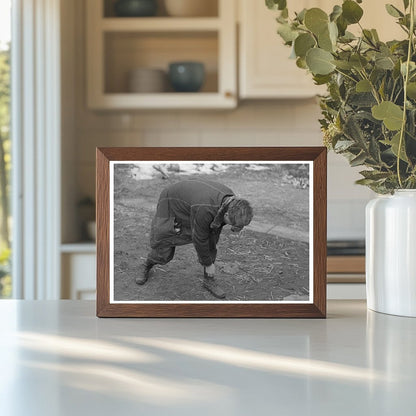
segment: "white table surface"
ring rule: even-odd
[[[332,415],[395,415],[399,416],[416,415],[416,319],[391,316],[367,311],[363,301],[331,301],[328,306],[328,320],[204,319],[99,319],[95,317],[95,303],[86,301],[0,301],[0,416],[129,415]]]

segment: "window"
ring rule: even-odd
[[[11,252],[10,229],[11,220],[10,213],[10,177],[11,159],[10,152],[11,148],[10,127],[10,64],[11,28],[11,0],[0,0],[0,298],[7,298],[11,297],[12,289],[12,285],[10,267],[10,256]]]

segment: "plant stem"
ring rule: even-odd
[[[376,89],[374,85],[369,78],[366,73],[364,68],[362,66],[362,71],[360,71],[360,75],[361,75],[363,79],[367,80],[370,85],[372,94],[378,105],[379,103],[380,105],[380,100]]]
[[[348,78],[354,82],[355,83],[359,82],[358,81],[352,77],[345,73],[341,71],[337,68],[335,68],[335,71],[339,73],[347,78]]]
[[[414,0],[410,0],[409,7],[410,5],[410,27],[409,34],[408,51],[406,63],[406,70],[404,78],[404,92],[403,111],[402,124],[400,132],[400,136],[398,149],[397,160],[397,172],[399,184],[400,188],[403,188],[403,185],[400,172],[400,160],[401,152],[403,144],[406,125],[407,96],[407,85],[409,77],[409,71],[412,53],[413,46],[414,28]]]

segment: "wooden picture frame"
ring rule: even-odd
[[[97,148],[96,154],[97,248],[97,317],[147,317],[274,318],[326,318],[326,250],[327,172],[326,168],[327,152],[325,147],[251,147],[229,148],[160,148]],[[166,162],[170,163],[204,165],[210,163],[225,169],[274,169],[273,172],[291,167],[308,168],[309,182],[302,195],[308,195],[308,239],[307,244],[309,286],[305,290],[308,299],[299,301],[281,300],[270,300],[232,300],[198,301],[167,301],[158,299],[147,301],[123,301],[115,298],[114,282],[118,283],[114,267],[115,240],[114,235],[114,195],[121,190],[114,189],[115,168],[119,172],[122,163],[140,167],[151,162],[155,164]],[[249,277],[258,282],[260,289],[263,281],[257,280],[254,272]],[[292,274],[288,273],[280,280],[291,279]],[[274,285],[277,278],[273,273],[270,280]],[[293,183],[282,189],[292,189],[297,183]],[[274,257],[264,255],[271,261],[273,271]],[[276,233],[276,240],[287,242]],[[140,210],[140,202],[135,205]],[[178,176],[173,182],[181,180]],[[275,197],[281,199],[281,193]],[[158,198],[155,193],[155,205]],[[296,297],[287,296],[292,300]],[[285,178],[294,178],[286,175]]]

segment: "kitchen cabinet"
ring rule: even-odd
[[[261,99],[284,99],[312,97],[322,92],[322,88],[313,85],[312,77],[303,70],[297,67],[294,60],[289,58],[291,51],[283,42],[277,34],[276,11],[268,10],[263,1],[239,0],[239,94],[242,99],[256,98]],[[325,8],[325,4],[328,0],[323,1],[315,0],[301,0],[296,2],[296,11],[304,8],[317,7]]]
[[[218,16],[204,17],[173,17],[162,15],[151,17],[115,17],[106,0],[88,0],[86,4],[87,10],[86,28],[87,32],[87,100],[89,109],[130,109],[187,108],[234,108],[237,103],[236,6],[234,1],[226,0],[210,0],[218,2]],[[154,93],[129,93],[127,79],[130,71],[141,68],[157,69],[167,71],[169,63],[178,61],[198,61],[204,64],[206,73],[205,82],[200,92],[190,93],[178,93],[168,89],[164,92]]]
[[[95,243],[77,243],[75,244],[63,244],[61,247],[61,264],[62,268],[61,299],[84,300],[95,300],[96,296],[96,266]]]

